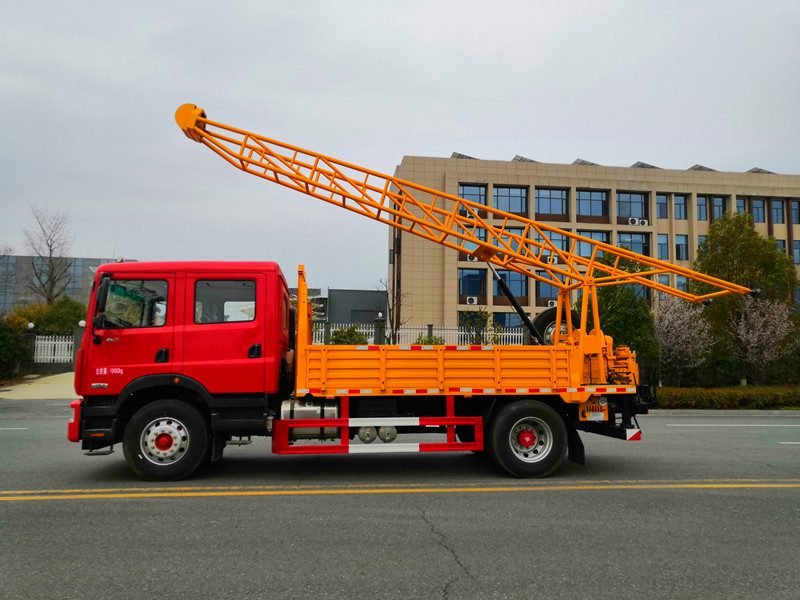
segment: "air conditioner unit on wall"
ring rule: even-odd
[[[556,307],[558,303],[557,300],[548,300],[547,305],[549,308]]]
[[[479,260],[476,256],[472,255],[467,255],[467,261],[472,262],[478,262]]]
[[[478,303],[478,298],[473,296],[469,296],[471,297],[467,297],[466,302],[469,305],[477,305]]]
[[[639,221],[639,225],[644,226],[649,226],[649,221],[646,219],[640,219]]]
[[[629,218],[628,220],[628,224],[631,225],[638,225],[640,224],[640,220],[637,218]]]

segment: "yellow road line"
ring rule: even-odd
[[[800,482],[777,480],[772,482],[701,483],[623,483],[560,485],[470,487],[399,487],[390,489],[373,487],[369,488],[272,489],[202,488],[183,488],[178,491],[174,488],[137,492],[115,492],[99,493],[95,490],[87,490],[83,493],[75,493],[71,490],[44,492],[24,492],[0,497],[0,502],[46,500],[109,499],[166,498],[254,496],[354,495],[379,494],[436,493],[462,493],[564,491],[592,491],[692,489],[800,489]]]

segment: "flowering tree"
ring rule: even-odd
[[[730,318],[730,326],[734,351],[741,364],[742,384],[746,386],[748,372],[752,375],[752,379],[757,379],[759,374],[774,361],[788,354],[798,343],[797,333],[789,315],[789,306],[784,302],[769,300],[760,300],[747,296],[741,311]]]
[[[659,361],[665,379],[669,384],[680,385],[682,371],[700,366],[704,361],[713,341],[709,324],[702,316],[702,308],[673,296],[665,295],[659,298],[655,307],[655,317],[654,321],[655,335],[660,348]]]

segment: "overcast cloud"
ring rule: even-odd
[[[685,169],[697,163],[722,171],[745,171],[756,166],[780,173],[800,174],[800,4],[796,1],[502,1],[238,1],[6,2],[0,27],[0,241],[25,254],[22,229],[31,223],[29,204],[69,213],[76,238],[72,254],[90,257],[124,256],[141,260],[277,260],[293,283],[297,264],[306,264],[312,287],[375,288],[386,275],[386,227],[239,172],[209,151],[185,138],[173,120],[177,106],[189,102],[203,107],[210,118],[391,174],[404,155],[449,156],[455,150],[478,158],[510,160],[517,153],[540,161],[570,163],[579,157],[601,164],[628,166],[639,160],[666,168]]]

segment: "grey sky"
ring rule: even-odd
[[[202,106],[213,119],[391,174],[404,155],[449,156],[453,150],[480,158],[509,160],[517,153],[540,161],[569,163],[579,157],[601,164],[628,166],[639,160],[666,168],[685,169],[697,163],[722,171],[745,171],[756,166],[780,173],[800,174],[800,3],[794,1],[501,1],[238,1],[32,2],[7,3],[0,24],[0,242],[24,254],[22,227],[30,226],[29,204],[69,211],[76,238],[72,254],[91,257],[122,256],[146,260],[202,259],[279,261],[293,285],[297,263],[306,265],[312,287],[374,288],[386,273],[386,230],[383,226],[236,171],[206,149],[186,139],[174,123],[175,108],[187,101]]]

